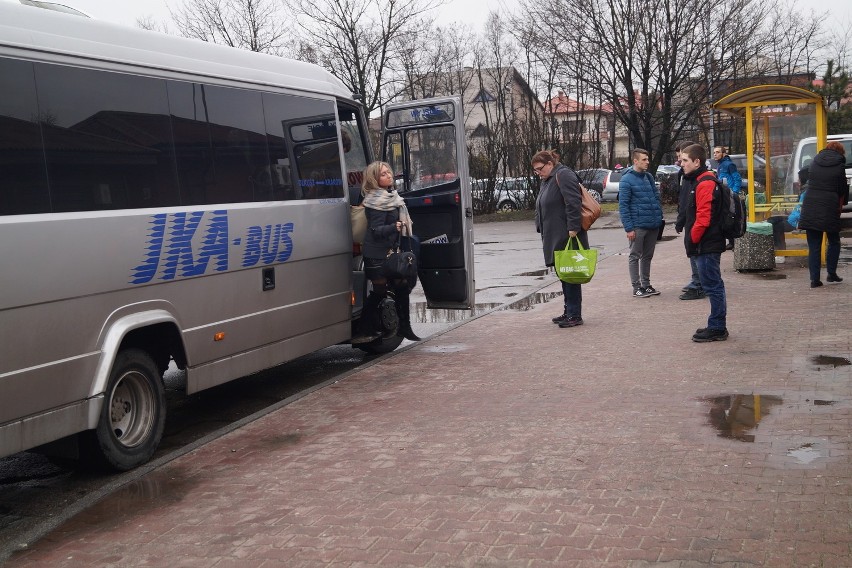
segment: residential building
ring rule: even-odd
[[[611,105],[605,104],[598,106],[583,103],[567,96],[564,91],[559,90],[556,96],[544,102],[544,112],[548,126],[561,148],[569,150],[574,157],[574,164],[578,168],[602,167],[613,168],[619,160],[624,163],[629,155],[629,131],[616,120]]]

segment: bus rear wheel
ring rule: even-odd
[[[374,341],[369,343],[354,345],[359,349],[365,352],[373,354],[383,354],[392,352],[402,343],[403,337],[394,334],[388,337],[380,337]]]
[[[163,385],[157,366],[149,354],[139,349],[128,349],[119,352],[112,369],[96,430],[86,432],[83,458],[92,461],[91,465],[122,471],[130,470],[148,461],[158,446],[163,434],[165,421],[165,397]]]

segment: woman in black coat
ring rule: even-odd
[[[845,174],[846,161],[844,145],[832,140],[816,156],[809,167],[808,178],[808,189],[802,202],[801,213],[798,228],[806,230],[809,251],[808,260],[811,284],[812,289],[823,285],[820,277],[821,267],[821,250],[824,232],[828,242],[826,254],[827,283],[839,283],[843,279],[836,274],[840,250],[840,218],[842,206],[848,202],[849,192]]]
[[[535,173],[541,177],[541,187],[536,201],[535,228],[541,235],[545,262],[546,266],[554,266],[554,250],[564,250],[570,237],[577,236],[585,248],[589,247],[587,233],[582,228],[581,221],[582,195],[580,191],[580,182],[574,171],[560,163],[558,153],[547,151],[539,151],[531,161]],[[551,320],[562,328],[575,327],[583,324],[582,313],[582,285],[562,282],[564,305],[564,313]]]
[[[365,169],[362,186],[363,202],[367,219],[367,229],[362,248],[365,266],[365,274],[372,284],[372,290],[365,303],[364,308],[365,314],[377,310],[381,300],[387,295],[389,286],[394,297],[399,322],[398,335],[413,342],[421,340],[411,328],[409,298],[412,284],[406,281],[388,281],[384,274],[383,263],[390,249],[402,239],[410,237],[409,242],[413,241],[413,224],[404,201],[394,188],[394,176],[390,165],[384,162],[373,162]],[[361,319],[367,327],[362,326],[359,335],[352,339],[352,343],[363,343],[375,340],[380,335],[373,329],[368,329],[371,319],[369,315]],[[411,249],[417,254],[417,247],[411,242]]]

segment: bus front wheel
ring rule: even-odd
[[[130,470],[149,460],[158,446],[163,434],[165,421],[165,397],[163,385],[157,366],[149,354],[139,349],[128,349],[119,352],[112,369],[97,427],[94,431],[87,432],[85,459],[92,459],[95,465],[122,471]]]

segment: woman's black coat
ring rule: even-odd
[[[849,191],[845,174],[845,157],[836,151],[828,149],[823,149],[816,156],[809,167],[808,188],[802,203],[801,213],[798,228],[834,233],[840,231],[840,217],[842,204],[848,203]]]
[[[385,259],[389,250],[394,247],[401,234],[396,228],[395,224],[399,219],[399,208],[384,211],[365,207],[368,227],[362,248],[364,258]]]

